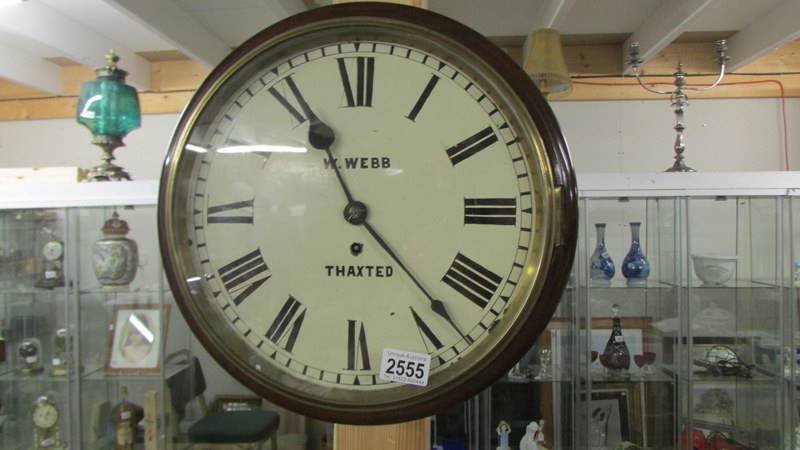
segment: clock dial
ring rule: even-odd
[[[34,410],[33,417],[33,421],[36,426],[43,429],[49,429],[56,425],[58,421],[58,411],[54,405],[48,401],[49,402],[42,402],[38,403]]]
[[[460,382],[490,377],[503,368],[489,367],[504,349],[519,353],[531,342],[513,343],[526,325],[546,323],[558,297],[539,302],[554,253],[556,182],[550,163],[565,156],[547,151],[533,119],[501,76],[480,62],[469,60],[456,44],[430,45],[430,40],[404,29],[413,26],[400,21],[389,26],[358,15],[345,25],[312,26],[315,32],[272,42],[264,36],[255,38],[254,47],[230,58],[207,83],[175,135],[162,186],[161,233],[170,279],[184,313],[209,350],[245,383],[305,413],[340,421],[371,422],[420,414],[427,398],[442,402]],[[382,380],[379,373],[384,348],[428,354],[431,358],[429,384],[423,388]],[[372,6],[379,14],[392,14],[398,7]],[[565,269],[552,284],[557,293],[565,278]],[[360,11],[359,7],[334,7],[325,11]],[[415,406],[415,412],[397,410],[403,404]]]
[[[45,259],[51,261],[55,261],[60,259],[63,255],[63,243],[56,241],[48,241],[42,248],[42,254]]]

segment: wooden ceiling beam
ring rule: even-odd
[[[622,45],[622,67],[627,73],[630,69],[628,58],[630,45],[635,42],[639,42],[639,57],[646,62],[667,47],[681,34],[685,31],[686,27],[691,21],[695,17],[709,5],[714,0],[673,0],[666,2],[662,2],[659,6]]]
[[[800,37],[800,0],[787,0],[780,4],[765,15],[757,19],[728,39],[729,70],[734,71],[742,68],[751,62],[783,45]]]
[[[232,50],[224,42],[189,14],[181,9],[170,0],[102,0],[171,43],[184,54],[201,63],[208,68],[214,68]]]
[[[141,89],[148,89],[150,85],[150,63],[125,46],[110,42],[108,38],[93,31],[82,24],[76,22],[40,2],[28,1],[3,10],[3,14],[0,14],[0,27],[44,44],[72,60],[90,67],[99,67],[105,65],[105,55],[112,46],[121,59],[120,67],[128,72],[127,83]]]

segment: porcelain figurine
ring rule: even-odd
[[[522,438],[519,445],[519,450],[546,450],[544,443],[545,440],[543,428],[544,424],[544,420],[540,420],[539,422],[530,422],[526,428],[526,433]]]
[[[105,222],[102,228],[103,237],[95,242],[93,252],[93,265],[96,276],[101,285],[108,287],[120,287],[129,285],[136,275],[138,264],[138,248],[136,242],[126,237],[129,230],[127,222],[119,218],[118,212],[114,211],[111,218]]]
[[[511,428],[509,424],[505,421],[500,421],[496,429],[498,437],[498,445],[497,450],[510,450],[509,445],[509,436],[511,432]]]
[[[613,278],[615,273],[615,265],[607,250],[605,242],[605,235],[606,223],[595,223],[596,233],[596,246],[590,260],[590,278],[593,285],[600,286],[608,286]]]
[[[637,287],[642,287],[646,285],[646,281],[650,273],[650,266],[640,245],[640,222],[630,222],[631,234],[631,243],[630,248],[622,264],[622,272],[627,281],[628,286]]]

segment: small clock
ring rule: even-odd
[[[16,370],[23,375],[30,375],[37,374],[43,371],[41,349],[41,342],[35,338],[27,338],[20,342],[17,347],[17,357]]]
[[[33,443],[32,450],[62,450],[66,448],[60,436],[59,424],[60,416],[58,408],[54,400],[48,396],[39,396],[34,405],[32,414],[33,430]]]
[[[558,303],[569,274],[575,248],[577,225],[576,183],[566,144],[551,110],[527,75],[504,53],[479,34],[454,21],[425,10],[389,4],[353,3],[315,9],[274,24],[241,46],[219,65],[197,91],[178,123],[163,170],[158,210],[160,240],[166,273],[182,313],[203,345],[233,376],[263,396],[303,414],[340,423],[387,423],[422,417],[473,394],[506,372],[543,331]],[[414,366],[382,366],[386,354],[415,357]]]
[[[55,261],[59,260],[63,257],[64,251],[64,247],[62,242],[54,240],[50,240],[44,245],[42,249],[42,254],[45,259],[49,261]]]
[[[46,430],[53,428],[58,423],[59,413],[55,403],[46,396],[38,397],[33,413],[33,422],[35,426],[41,429]]]
[[[64,285],[63,263],[64,253],[64,243],[59,239],[50,231],[46,230],[49,234],[49,240],[42,246],[41,253],[43,259],[41,272],[36,283],[36,287],[46,288],[50,289]]]

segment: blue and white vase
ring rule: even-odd
[[[646,285],[646,280],[650,273],[650,266],[641,248],[640,241],[640,222],[630,222],[631,234],[631,246],[622,264],[622,271],[623,275],[627,280],[627,285],[633,287],[642,287]]]
[[[590,259],[590,277],[592,285],[601,286],[608,286],[613,278],[615,271],[615,267],[613,261],[608,253],[605,242],[605,233],[606,223],[595,223],[597,241],[595,249]]]

